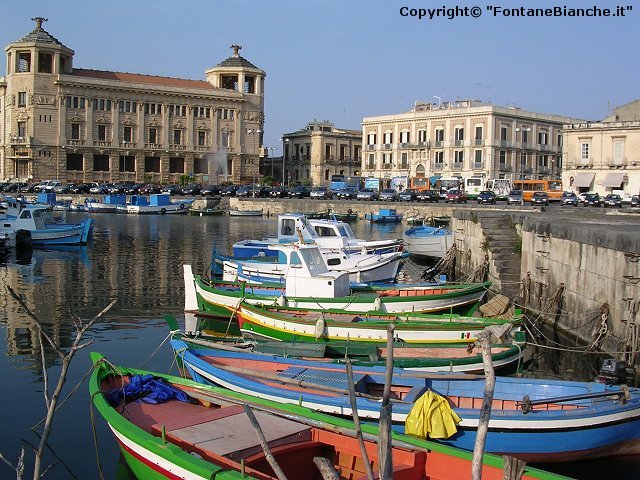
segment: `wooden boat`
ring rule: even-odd
[[[348,222],[353,222],[358,220],[359,218],[358,212],[355,212],[350,209],[346,212],[339,212],[331,211],[331,214],[329,218],[337,221]]]
[[[384,342],[387,337],[387,326],[394,323],[396,339],[409,344],[441,343],[460,344],[465,345],[478,339],[478,335],[488,326],[504,326],[507,331],[512,325],[510,321],[500,319],[480,318],[455,315],[401,314],[379,314],[375,313],[357,314],[334,310],[312,311],[306,309],[271,306],[259,306],[241,302],[236,310],[240,330],[245,337],[271,340],[316,342],[321,341],[335,341]]]
[[[434,227],[423,225],[413,227],[403,232],[403,239],[406,251],[413,256],[432,258],[442,258],[453,244],[453,234],[442,227]]]
[[[193,208],[193,207],[188,210],[189,215],[196,216],[218,216],[224,214],[224,210],[217,208]]]
[[[539,462],[564,461],[640,453],[640,389],[598,383],[506,377],[497,377],[485,448],[489,452],[514,456],[523,460]],[[321,412],[343,415],[351,415],[350,402],[344,391],[348,388],[346,366],[245,353],[193,349],[183,342],[174,339],[171,344],[193,378],[201,382],[214,383],[239,392],[243,392],[283,403],[300,404]],[[483,401],[485,382],[483,377],[461,374],[409,372],[397,369],[393,373],[392,387],[393,407],[392,419],[397,430],[413,432],[414,422],[429,422],[429,418],[418,415],[412,407],[425,401],[421,396],[430,391],[438,395],[460,418],[456,434],[438,441],[468,450],[473,450]],[[385,374],[384,368],[354,367],[354,386],[359,395],[357,401],[358,414],[363,418],[378,419]]]
[[[298,213],[278,214],[277,237],[271,237],[260,240],[246,240],[233,243],[233,256],[238,259],[255,257],[260,255],[277,256],[278,252],[272,246],[282,243],[293,243],[302,241],[306,243],[314,243],[323,248],[339,249],[347,253],[388,253],[402,250],[403,246],[401,239],[393,239],[372,241],[357,238],[348,223],[333,220],[311,219],[306,218],[304,214]]]
[[[375,311],[379,313],[422,312],[453,312],[467,315],[475,311],[479,301],[484,297],[491,282],[457,285],[439,285],[377,286],[373,285],[351,288],[347,273],[330,272],[311,278],[297,278],[292,275],[286,278],[285,285],[273,284],[252,285],[242,282],[207,281],[198,275],[194,276],[190,265],[184,265],[185,297],[185,310],[196,313],[200,311],[226,318],[239,307],[240,300],[252,304],[279,304],[296,308],[313,310],[340,309],[350,312],[359,313]]]
[[[226,323],[209,322],[210,318],[202,317],[198,318],[194,333],[182,333],[174,316],[166,315],[165,319],[174,338],[181,340],[196,348],[223,349],[241,352],[250,352],[275,356],[332,363],[343,363],[348,359],[355,365],[367,367],[371,366],[382,367],[386,365],[387,343],[360,342],[352,340],[344,342],[334,341],[307,342],[301,341],[263,341],[253,338],[242,338],[239,331],[231,330]],[[413,371],[434,371],[482,373],[484,369],[481,348],[476,343],[458,344],[410,344],[400,341],[393,341],[394,366]],[[526,347],[524,331],[514,332],[514,339],[510,342],[492,344],[491,351],[494,368],[503,372],[517,372]]]
[[[230,209],[229,211],[229,215],[232,216],[262,216],[264,211],[260,210],[244,210]]]
[[[2,223],[3,227],[10,231],[28,230],[31,234],[31,242],[33,246],[62,245],[80,245],[88,242],[92,232],[93,219],[86,219],[77,224],[67,224],[63,212],[55,212],[63,214],[62,218],[54,216],[53,207],[48,204],[23,204],[15,199],[6,197],[7,208]]]
[[[84,203],[86,211],[92,213],[115,213],[118,211],[118,207],[126,207],[126,195],[122,194],[114,194],[112,195],[105,195],[102,197],[102,201],[92,197],[86,198]]]
[[[118,206],[118,212],[133,214],[186,214],[193,202],[193,199],[187,200],[172,201],[170,194],[151,194],[148,200],[146,196],[136,195],[132,195],[130,203],[123,206]]]
[[[369,213],[365,214],[365,218],[372,222],[377,223],[397,223],[401,221],[403,217],[403,214],[398,214],[396,209],[380,209],[378,213]]]
[[[350,254],[338,249],[321,248],[313,244],[277,244],[270,248],[278,253],[276,257],[259,257],[251,259],[240,259],[221,255],[215,251],[212,266],[218,267],[214,273],[221,274],[223,279],[229,281],[242,280],[254,283],[277,283],[284,284],[286,276],[293,275],[299,278],[308,277],[329,271],[347,273],[351,282],[365,283],[376,282],[394,281],[401,267],[402,252],[393,252],[381,254],[370,254],[366,253]],[[309,265],[303,258],[313,258],[313,265]],[[302,251],[308,252],[308,256],[301,256]]]
[[[246,412],[250,408],[263,433],[264,442],[284,475],[291,480],[321,479],[313,460],[317,456],[327,458],[342,479],[367,478],[353,422],[318,413],[298,405],[287,405],[206,385],[177,377],[114,365],[98,354],[91,353],[94,368],[89,384],[89,392],[94,406],[113,432],[127,463],[137,478],[156,479],[240,480],[245,479],[272,480],[276,477]],[[392,432],[391,454],[395,480],[467,480],[471,469],[472,455],[459,449]],[[365,448],[374,472],[378,472],[379,460],[377,442],[380,433],[375,425],[362,425]],[[165,402],[149,403],[121,394],[154,383],[167,393]],[[481,459],[483,479],[499,480],[503,478],[506,462],[501,458],[486,454]],[[565,478],[526,466],[522,479],[552,480]]]

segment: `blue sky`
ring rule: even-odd
[[[32,30],[34,15],[49,18],[43,28],[75,51],[74,66],[79,67],[199,79],[204,79],[204,71],[231,55],[230,44],[242,44],[241,55],[267,72],[265,146],[281,148],[281,134],[298,130],[314,119],[331,121],[338,127],[359,129],[363,117],[408,111],[416,101],[430,101],[475,98],[503,106],[514,105],[529,110],[595,120],[603,119],[613,107],[639,98],[640,64],[636,50],[640,39],[640,1],[621,0],[621,4],[634,7],[624,18],[491,18],[485,5],[546,7],[555,6],[583,7],[592,5],[615,8],[613,0],[578,1],[508,0],[498,3],[438,0],[223,0],[55,1],[6,2],[0,22],[0,42],[4,46]],[[454,7],[481,6],[484,14],[478,19],[468,18],[423,20],[400,16],[400,7],[421,8]]]

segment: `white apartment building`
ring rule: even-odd
[[[564,152],[564,168],[562,176],[563,183],[569,189],[579,192],[593,191],[605,195],[619,189],[630,195],[640,194],[640,99],[613,109],[612,115],[599,122],[586,122],[564,124],[565,147]]]
[[[495,178],[522,179],[535,179],[560,178],[562,167],[562,147],[563,143],[562,126],[572,119],[562,116],[525,111],[519,108],[502,107],[474,100],[465,100],[438,104],[417,102],[411,110],[404,113],[363,118],[362,126],[363,162],[362,167],[363,175],[389,179],[396,177],[420,177],[424,178],[453,177],[480,177],[486,180]]]

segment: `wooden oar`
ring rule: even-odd
[[[630,393],[628,388],[626,385],[622,385],[620,391],[598,392],[550,398],[545,399],[531,400],[528,395],[524,395],[522,402],[516,402],[516,404],[521,406],[523,413],[527,413],[531,410],[531,406],[572,401],[613,396],[622,397],[623,401],[626,401],[630,399]]]
[[[247,369],[237,367],[218,365],[214,365],[214,367],[237,374],[250,376],[265,380],[270,380],[301,387],[305,387],[348,395],[349,393],[348,389],[338,388],[312,382],[305,380],[282,377],[277,375],[263,372],[258,372],[254,371],[248,372]],[[376,396],[360,392],[355,392],[356,396],[372,400],[379,401],[382,399]],[[404,403],[411,403],[396,399],[392,399],[393,402]]]

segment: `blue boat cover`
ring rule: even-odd
[[[107,394],[107,399],[111,405],[118,406],[123,399],[125,403],[136,401],[153,404],[163,403],[170,400],[175,399],[184,402],[192,401],[186,393],[165,383],[162,378],[157,378],[150,374],[146,375],[136,375],[131,378],[128,384],[123,387],[112,391]]]

